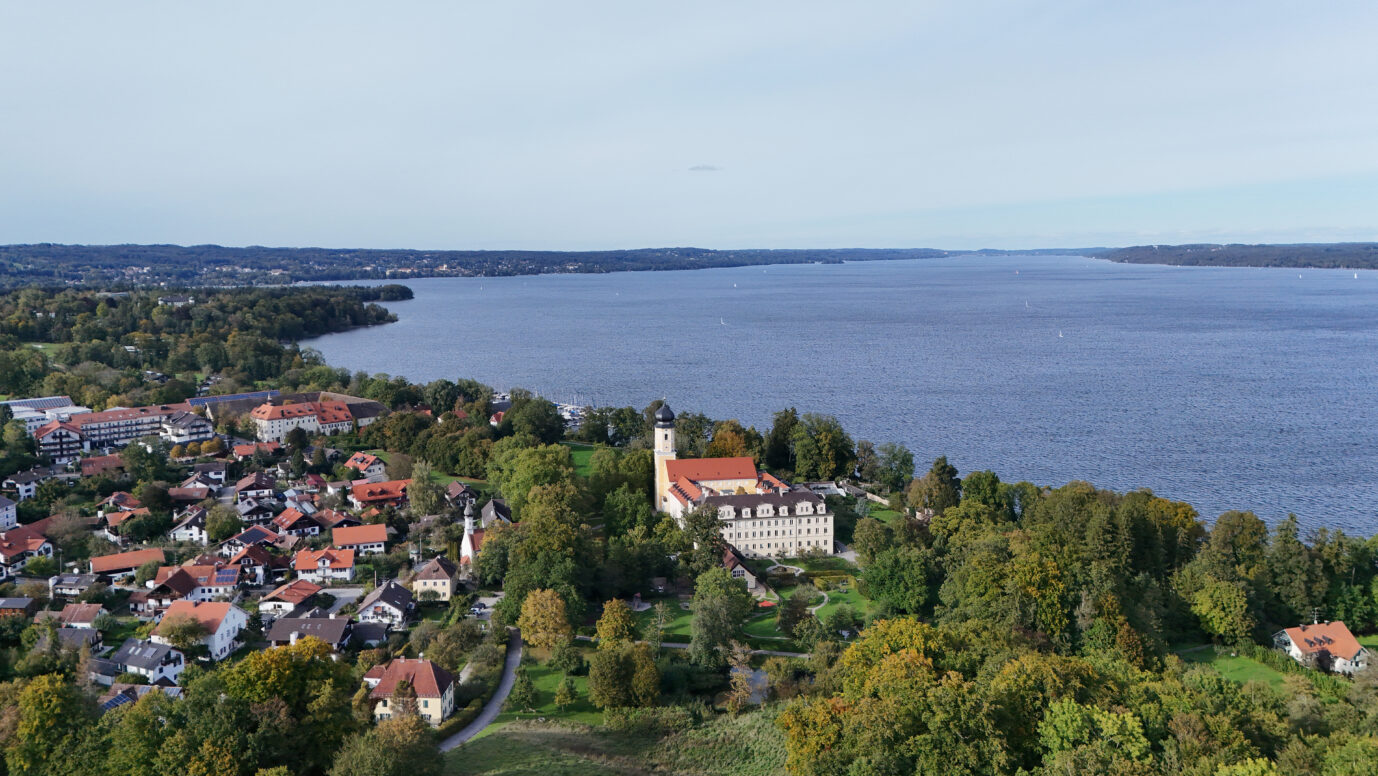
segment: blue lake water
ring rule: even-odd
[[[663,396],[673,407],[768,428],[772,412],[785,407],[836,415],[857,439],[905,442],[923,464],[944,453],[963,473],[990,467],[1004,479],[1057,485],[1080,478],[1117,491],[1145,487],[1167,497],[1188,501],[1209,518],[1227,509],[1252,509],[1271,521],[1295,511],[1306,526],[1326,525],[1369,535],[1378,526],[1378,272],[1124,265],[1077,257],[1020,256],[719,269],[702,271],[412,280],[415,299],[388,305],[401,319],[394,324],[321,337],[310,342],[332,365],[417,379],[472,377],[497,387],[524,386],[558,400],[641,407]]]

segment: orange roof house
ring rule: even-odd
[[[356,483],[351,487],[350,499],[356,508],[362,509],[367,506],[403,505],[406,501],[406,490],[410,484],[411,479],[386,481],[375,483]]]
[[[90,558],[90,569],[92,574],[114,574],[131,573],[149,561],[166,562],[163,550],[159,548],[152,548],[94,557]]]
[[[387,525],[379,523],[348,527],[341,527],[332,529],[332,543],[335,548],[356,548],[362,545],[376,544],[381,545],[387,542]]]

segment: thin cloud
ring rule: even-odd
[[[724,168],[715,165],[707,164],[699,164],[697,165],[693,165],[687,169],[691,172],[715,172],[720,171]]]

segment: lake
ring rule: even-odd
[[[787,407],[836,415],[856,439],[903,442],[914,450],[922,468],[942,454],[963,472],[991,468],[1004,479],[1059,485],[1079,478],[1116,491],[1146,487],[1165,497],[1189,501],[1208,519],[1227,509],[1251,509],[1271,521],[1294,511],[1307,526],[1327,525],[1367,535],[1378,530],[1378,278],[1376,272],[1129,265],[1068,256],[1007,256],[635,273],[409,280],[415,299],[386,305],[400,316],[395,324],[330,335],[306,342],[336,366],[415,379],[473,378],[498,387],[525,386],[556,400],[641,407],[662,396],[678,411],[695,411],[768,429],[772,412]]]

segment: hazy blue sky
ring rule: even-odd
[[[226,3],[0,2],[0,242],[149,242],[435,248],[766,247],[850,246],[1023,247],[1214,241],[1324,241],[1378,237],[1378,2],[1217,2],[742,2]]]

